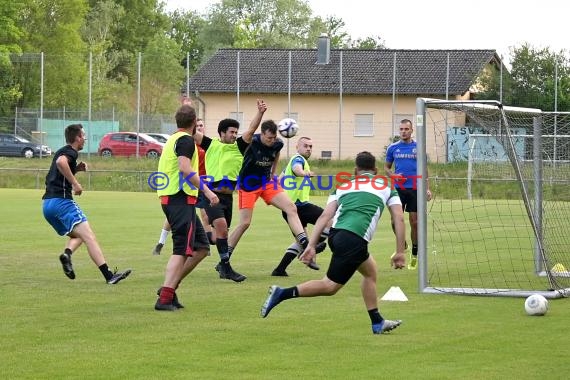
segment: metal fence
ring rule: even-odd
[[[98,141],[105,132],[117,130],[126,131],[170,133],[175,129],[173,112],[179,104],[181,93],[189,92],[190,71],[181,65],[167,66],[165,57],[139,54],[137,60],[128,64],[123,79],[110,81],[107,77],[103,60],[92,55],[69,54],[56,56],[42,53],[26,53],[18,55],[11,54],[12,70],[10,79],[22,93],[14,106],[14,101],[0,100],[0,110],[14,109],[12,115],[0,117],[0,131],[9,131],[40,143],[47,143],[54,149],[64,145],[63,128],[72,122],[81,122],[88,132],[87,154],[97,152]],[[330,138],[324,138],[318,158],[351,156],[343,153],[354,149],[369,149],[380,155],[397,133],[398,120],[405,117],[413,118],[409,110],[410,94],[398,94],[396,82],[404,73],[398,65],[398,60],[394,51],[393,69],[394,83],[390,105],[381,108],[373,104],[362,109],[361,113],[375,115],[369,120],[358,121],[356,115],[346,116],[331,113],[324,117],[316,111],[313,115],[307,111],[303,116],[303,126],[309,126],[308,131],[330,129]],[[441,61],[441,86],[448,94],[450,71],[449,62]],[[233,96],[238,109],[226,116],[240,118],[240,95],[238,90]],[[349,101],[340,94],[338,104],[339,111]],[[559,78],[557,72],[553,78],[554,88],[558,88]],[[57,134],[49,136],[46,130],[52,128],[59,130]],[[206,120],[206,125],[214,125],[218,120]],[[247,115],[242,121],[246,126],[249,121]],[[359,137],[354,141],[347,141],[347,137]],[[291,149],[288,142],[286,149],[288,157]],[[555,101],[554,110],[557,110],[557,98],[554,94]],[[198,101],[196,105],[199,111],[202,106]]]
[[[81,183],[84,190],[95,191],[150,192],[156,192],[148,184],[148,179],[152,171],[105,170],[89,170],[81,175]],[[17,188],[34,189],[38,190],[45,189],[45,178],[49,169],[0,168],[0,188]]]

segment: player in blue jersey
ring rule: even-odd
[[[417,265],[418,244],[417,229],[417,183],[418,179],[417,174],[417,146],[416,141],[412,139],[413,129],[413,123],[408,119],[403,119],[400,123],[399,132],[400,136],[400,140],[392,144],[387,148],[386,159],[384,167],[386,174],[392,178],[401,199],[403,210],[409,214],[409,220],[411,232],[412,251],[408,266],[408,269],[416,269]],[[427,201],[431,200],[432,195],[429,189],[429,181],[426,181],[427,185]]]

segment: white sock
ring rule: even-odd
[[[290,253],[294,254],[298,257],[299,256],[303,253],[304,250],[302,246],[296,241],[293,243],[287,248],[286,253]]]
[[[159,243],[164,245],[166,242],[167,237],[169,232],[169,230],[162,229],[159,241]]]

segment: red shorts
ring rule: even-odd
[[[245,191],[241,189],[238,190],[239,202],[239,209],[246,209],[250,208],[253,209],[257,199],[261,197],[265,202],[265,203],[269,205],[272,199],[278,194],[283,192],[283,190],[280,186],[278,182],[269,182],[262,187],[258,189],[251,191]]]

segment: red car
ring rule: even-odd
[[[119,156],[136,156],[137,144],[137,133],[133,132],[112,132],[104,135],[99,144],[98,153],[99,155],[104,157]],[[144,133],[138,133],[139,149],[139,156],[145,156],[149,158],[159,158],[162,152],[163,145]]]

